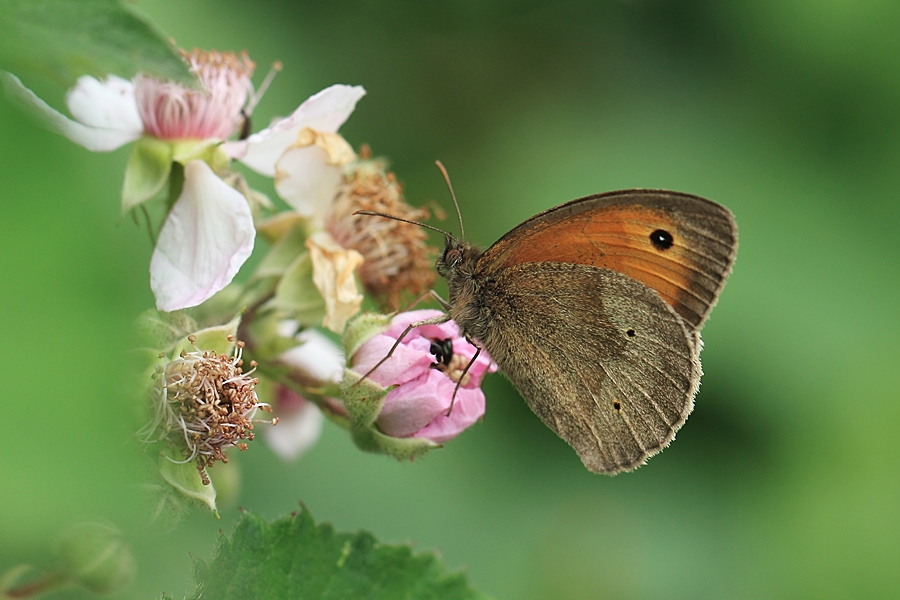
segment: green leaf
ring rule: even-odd
[[[0,0],[0,68],[14,72],[26,69],[40,73],[69,87],[84,73],[100,78],[112,73],[128,79],[141,71],[196,87],[197,81],[163,33],[146,18],[115,0]]]
[[[316,525],[306,508],[270,523],[255,515],[245,512],[231,537],[221,536],[215,556],[209,564],[195,559],[194,572],[196,587],[190,599],[213,598],[217,600],[289,599],[376,600],[456,600],[487,599],[485,595],[473,590],[462,573],[447,573],[433,553],[414,553],[408,545],[379,544],[370,533],[336,533],[329,524]]]
[[[124,215],[138,205],[155,196],[163,187],[167,181],[171,172],[173,151],[172,144],[151,136],[143,136],[133,146],[126,168],[122,193],[122,202],[121,211]]]

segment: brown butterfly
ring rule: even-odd
[[[437,261],[437,270],[448,281],[449,301],[443,303],[448,314],[439,320],[453,319],[467,338],[486,350],[544,423],[574,448],[589,471],[611,474],[636,468],[669,444],[692,410],[701,375],[699,331],[721,292],[736,256],[737,230],[730,210],[700,197],[671,191],[635,189],[605,193],[578,199],[545,211],[520,224],[484,252],[446,233],[445,249]]]

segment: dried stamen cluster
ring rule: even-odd
[[[224,451],[233,445],[244,451],[248,446],[243,440],[254,440],[253,425],[257,409],[272,411],[268,404],[259,403],[254,389],[259,380],[250,376],[256,365],[251,361],[251,371],[244,373],[242,356],[243,342],[238,341],[234,356],[220,355],[210,351],[197,350],[192,352],[183,351],[179,357],[158,368],[156,375],[157,384],[151,391],[154,402],[154,419],[144,430],[144,441],[150,443],[164,439],[169,446],[179,449],[184,459],[182,463],[196,461],[204,485],[210,482],[205,470],[217,461],[229,462]]]
[[[416,297],[431,288],[436,276],[432,267],[437,254],[436,249],[427,245],[428,236],[424,229],[416,225],[395,220],[352,214],[359,210],[380,212],[412,221],[426,220],[429,216],[427,209],[412,207],[404,201],[401,185],[391,172],[386,173],[383,162],[369,160],[369,149],[365,146],[360,152],[362,160],[347,169],[344,180],[328,218],[327,229],[342,247],[356,249],[366,259],[359,269],[359,276],[366,289],[390,309],[398,309],[403,293]]]

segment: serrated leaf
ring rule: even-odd
[[[208,563],[195,560],[196,588],[190,599],[213,598],[217,600],[289,599],[374,600],[458,600],[487,599],[485,595],[473,590],[462,573],[447,573],[433,553],[414,553],[409,545],[380,544],[370,533],[336,533],[329,524],[316,525],[306,508],[299,512],[269,523],[260,517],[245,512],[231,537],[221,536],[215,557]]]
[[[89,74],[99,78],[112,73],[128,79],[141,71],[196,87],[197,81],[163,33],[145,17],[115,0],[0,0],[0,68],[14,72],[26,69],[38,72],[69,87],[82,75]]]

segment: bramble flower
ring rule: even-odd
[[[243,451],[248,447],[244,440],[254,440],[253,425],[257,410],[271,411],[270,405],[259,402],[254,389],[259,381],[250,376],[255,368],[255,363],[251,363],[251,371],[244,373],[242,355],[243,342],[237,341],[234,355],[220,354],[207,350],[182,351],[175,359],[167,360],[157,368],[155,375],[156,383],[150,391],[154,417],[142,431],[142,441],[148,444],[163,441],[182,455],[183,460],[172,462],[187,463],[195,461],[204,484],[209,485],[209,479],[205,471],[217,461],[228,462],[225,450],[234,445]],[[192,344],[197,338],[192,335],[188,339]]]
[[[496,371],[497,367],[483,349],[464,376],[463,372],[477,350],[461,336],[455,323],[449,321],[442,324],[421,326],[410,331],[394,351],[393,355],[368,376],[369,380],[385,388],[396,386],[387,393],[374,423],[381,432],[395,438],[421,438],[437,444],[450,440],[481,418],[485,410],[485,397],[480,385],[484,374]],[[438,310],[419,310],[399,314],[392,319],[388,328],[365,341],[352,356],[352,370],[362,376],[385,357],[399,336],[409,324],[442,315]]]
[[[275,164],[305,128],[333,136],[365,92],[361,87],[335,85],[306,100],[291,116],[245,140],[226,142],[240,127],[270,81],[272,72],[255,96],[250,78],[256,65],[244,54],[195,51],[181,53],[200,82],[200,90],[141,74],[131,82],[111,75],[103,81],[87,76],[81,77],[65,99],[74,121],[50,107],[11,74],[0,73],[7,94],[52,129],[91,151],[110,151],[135,141],[125,176],[122,195],[123,214],[157,195],[169,180],[174,162],[184,166],[184,189],[162,224],[151,264],[151,284],[159,310],[170,311],[198,305],[229,284],[254,247],[252,212],[236,206],[239,195],[219,177],[229,175],[228,161],[235,157],[262,174],[275,175]],[[310,162],[309,176],[315,178],[328,171],[327,158]]]

